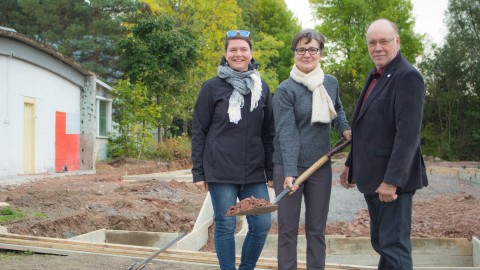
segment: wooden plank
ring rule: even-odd
[[[48,254],[69,253],[67,251],[110,255],[142,258],[146,258],[150,256],[159,249],[156,248],[106,243],[96,243],[73,240],[23,235],[11,234],[0,234],[0,248],[10,248],[15,247],[19,250],[31,250],[37,252],[43,252]],[[215,253],[194,251],[167,250],[159,255],[154,259],[165,261],[192,263],[199,263],[211,265],[219,265]],[[274,258],[260,258],[257,264],[257,269],[277,269],[277,260]],[[326,269],[331,270],[362,269],[371,269],[368,267],[347,266],[345,265],[328,263]],[[300,260],[297,268],[301,270],[306,269],[306,263]],[[241,260],[237,255],[237,265]]]

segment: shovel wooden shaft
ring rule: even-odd
[[[314,163],[314,164],[305,171],[297,178],[295,179],[294,183],[295,185],[299,185],[302,183],[324,164],[329,160],[329,157],[325,155]],[[288,186],[282,192],[271,201],[272,204],[277,204],[284,196],[288,194],[291,190]]]
[[[300,185],[306,180],[316,171],[321,167],[335,154],[340,151],[348,145],[350,144],[351,140],[347,140],[345,141],[340,141],[336,143],[328,153],[323,156],[318,160],[298,177],[295,179],[294,184],[296,185]],[[286,195],[292,190],[288,187],[286,187],[282,192],[271,201],[272,204],[275,205]]]
[[[295,180],[295,185],[299,185],[303,183],[309,177],[321,167],[329,160],[329,157],[325,155],[326,156],[323,156],[318,160],[311,166],[298,177]]]
[[[350,144],[350,140],[344,141],[341,140],[335,144],[329,152],[323,156],[318,160],[298,177],[294,182],[295,185],[300,185],[312,175],[316,171],[326,163],[333,155],[341,150],[349,144]],[[254,215],[270,213],[278,209],[278,203],[283,197],[291,192],[291,189],[287,186],[282,192],[271,201],[271,205],[244,210],[235,214],[235,216],[242,215]]]

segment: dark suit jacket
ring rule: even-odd
[[[367,194],[374,194],[382,181],[397,186],[397,193],[414,191],[428,185],[420,144],[420,137],[425,89],[423,78],[415,68],[399,54],[388,66],[362,107],[361,104],[366,91],[372,79],[371,73],[367,78],[362,92],[358,101],[352,122],[352,138],[351,151],[345,164],[349,167],[349,183],[356,183],[360,192]]]

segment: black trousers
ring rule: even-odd
[[[370,223],[371,243],[376,252],[380,255],[378,270],[413,270],[411,239],[410,240],[411,228],[412,204],[413,192],[398,194],[398,198],[392,202],[381,202],[377,194],[371,195],[365,194],[364,196],[367,203],[370,217]]]
[[[295,193],[286,196],[279,202],[278,215],[278,270],[297,270],[297,251],[298,235],[300,215],[302,210],[302,199],[304,200],[305,208],[305,231],[307,243],[306,258],[307,269],[312,270],[325,270],[326,246],[325,233],[331,193],[332,181],[332,169],[329,167],[322,167],[310,176],[299,188]],[[275,163],[274,170],[274,187],[277,195],[283,190],[284,174],[283,166]],[[300,174],[304,172],[307,168],[298,168]]]

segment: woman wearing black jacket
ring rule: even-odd
[[[273,172],[272,154],[273,150],[274,125],[270,90],[256,69],[257,65],[252,56],[252,48],[248,31],[242,30],[227,31],[224,56],[218,70],[218,76],[206,81],[202,86],[194,109],[192,143],[193,183],[201,190],[210,192],[214,213],[215,228],[214,235],[215,248],[221,269],[235,269],[235,238],[236,216],[224,216],[230,207],[236,204],[237,198],[241,200],[252,196],[269,200],[267,185],[272,186]],[[254,269],[263,247],[271,225],[271,214],[263,215],[247,215],[249,230],[243,243],[241,260],[239,269]]]

